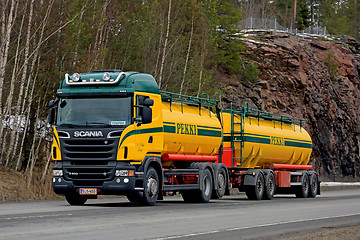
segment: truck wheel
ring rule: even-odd
[[[307,198],[309,194],[309,178],[307,174],[304,174],[301,179],[301,186],[297,187],[295,191],[295,194],[297,198]]]
[[[87,198],[86,197],[75,194],[66,194],[65,197],[67,202],[71,205],[84,205],[87,200]]]
[[[309,183],[310,181],[310,187],[308,197],[313,198],[317,195],[318,189],[318,178],[316,173],[312,173],[310,176]]]
[[[145,180],[144,189],[142,200],[142,202],[144,205],[151,206],[155,205],[156,202],[158,198],[159,192],[159,180],[158,175],[156,171],[153,167],[149,167],[148,171],[147,171]]]
[[[250,200],[260,200],[263,198],[265,187],[264,181],[264,177],[262,173],[261,172],[256,175],[255,184],[254,186],[247,186],[245,192],[247,196]]]
[[[197,198],[198,202],[205,203],[209,202],[210,199],[212,195],[213,183],[212,176],[209,170],[209,169],[205,168],[203,173],[202,175],[202,179],[199,180],[202,182],[202,189],[198,191]]]
[[[274,172],[269,172],[267,176],[266,175],[265,185],[265,189],[263,197],[263,199],[267,200],[271,200],[274,196],[275,194],[275,190],[276,186],[275,177],[273,173]]]
[[[226,189],[227,185],[227,177],[226,172],[224,168],[221,168],[219,172],[217,178],[217,182],[214,184],[217,184],[217,189],[214,189],[213,193],[212,194],[212,199],[218,199],[224,196],[225,194]]]

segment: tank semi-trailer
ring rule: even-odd
[[[70,205],[82,205],[89,199],[102,195],[126,195],[131,202],[144,205],[153,205],[168,192],[180,192],[186,202],[207,202],[212,198],[219,198],[230,194],[230,188],[235,187],[245,192],[249,199],[272,199],[275,194],[290,193],[302,198],[313,197],[320,193],[318,174],[308,165],[312,149],[312,140],[303,127],[305,120],[255,110],[248,107],[236,108],[231,105],[230,110],[222,110],[219,94],[212,98],[205,94],[201,98],[160,91],[154,78],[149,74],[111,70],[106,70],[72,75],[66,74],[57,91],[57,99],[49,102],[49,122],[54,125],[53,143],[51,147],[52,157],[54,161],[52,184],[55,193],[64,195]]]

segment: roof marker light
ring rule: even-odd
[[[111,77],[109,73],[107,72],[106,71],[103,75],[103,77],[102,77],[104,81],[109,81]]]
[[[72,80],[76,82],[79,82],[81,79],[81,77],[79,73],[74,73],[72,76]]]

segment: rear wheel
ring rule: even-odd
[[[275,181],[275,177],[273,173],[274,172],[269,172],[267,176],[266,175],[265,185],[265,189],[263,197],[263,199],[267,200],[271,200],[274,197],[275,193],[276,182]]]
[[[66,201],[71,205],[84,205],[87,200],[87,198],[83,196],[77,195],[79,194],[67,194],[66,196],[65,194]]]
[[[309,178],[307,174],[304,174],[301,178],[301,186],[297,187],[295,191],[295,194],[297,198],[307,198],[309,194]]]
[[[205,168],[200,176],[201,177],[200,181],[202,185],[202,189],[196,190],[182,191],[181,193],[183,198],[185,202],[194,202],[205,203],[209,202],[210,199],[212,195],[213,183],[212,176],[209,169]]]
[[[310,187],[308,197],[313,198],[317,195],[318,189],[318,178],[316,173],[312,173],[310,176],[309,183],[310,181]]]
[[[222,167],[218,173],[217,180],[218,181],[214,184],[217,184],[217,189],[214,189],[213,194],[212,192],[212,197],[213,199],[217,199],[223,197],[225,194],[227,183],[226,170],[223,168]]]
[[[265,188],[264,183],[264,177],[262,173],[261,172],[256,175],[255,184],[254,186],[246,186],[246,188],[245,192],[247,196],[250,200],[261,200],[263,197]]]

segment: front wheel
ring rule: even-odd
[[[147,171],[145,180],[143,196],[142,197],[142,202],[144,205],[151,206],[155,205],[159,195],[159,178],[157,172],[153,167],[149,167],[148,171]]]
[[[78,205],[76,206],[84,205],[87,200],[87,198],[86,197],[75,194],[67,194],[66,196],[65,194],[66,201],[71,205]]]

